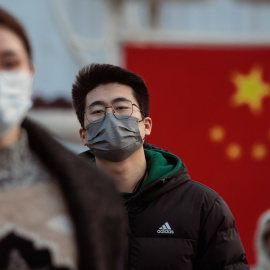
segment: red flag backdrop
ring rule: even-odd
[[[143,45],[125,44],[123,48],[125,57],[125,67],[141,75],[145,80],[150,92],[151,108],[151,116],[153,120],[153,129],[148,141],[172,152],[179,156],[187,166],[192,179],[205,184],[219,193],[226,201],[233,213],[250,264],[255,263],[254,236],[257,220],[260,214],[270,207],[270,107],[270,46],[193,46]]]

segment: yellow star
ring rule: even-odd
[[[218,125],[217,125],[213,127],[209,130],[209,135],[211,140],[215,142],[219,142],[223,141],[223,140],[225,136],[225,131],[223,127]]]
[[[236,160],[240,158],[242,154],[242,150],[240,145],[235,143],[232,143],[227,147],[226,152],[226,153],[229,159],[234,160]]]
[[[267,150],[265,146],[266,145],[260,144],[256,144],[254,145],[253,146],[251,152],[252,157],[257,160],[263,160],[267,155]]]
[[[247,76],[239,73],[237,73],[233,76],[232,81],[236,87],[236,92],[232,98],[232,102],[234,106],[240,106],[246,104],[248,105],[252,112],[256,114],[261,112],[262,108],[262,100],[266,97],[270,97],[270,84],[263,81],[262,76],[262,69],[258,67],[254,67]]]

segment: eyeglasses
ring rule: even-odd
[[[86,118],[90,123],[97,120],[99,122],[103,121],[106,115],[106,109],[108,108],[112,108],[112,111],[114,115],[117,119],[129,118],[133,113],[133,106],[137,107],[144,118],[145,116],[144,114],[136,104],[134,104],[129,100],[118,100],[114,102],[113,102],[111,106],[105,106],[102,104],[95,104],[91,105],[86,109],[85,114]]]

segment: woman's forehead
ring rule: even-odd
[[[25,48],[23,43],[19,36],[18,36],[12,31],[6,27],[0,25],[0,54],[7,56],[5,55],[11,56],[11,54],[16,55],[23,57],[28,58],[28,55]]]

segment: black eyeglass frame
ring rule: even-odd
[[[133,103],[129,100],[126,100],[130,102],[132,106],[132,110],[131,114],[127,117],[124,119],[127,119],[131,117],[133,113],[133,106],[137,107],[139,110],[142,116],[142,120],[139,120],[139,122],[142,122],[145,118],[146,117],[144,112],[142,111],[141,110],[138,105],[137,105]],[[104,112],[104,117],[103,115],[102,120],[98,121],[100,122],[104,121],[105,118],[107,113],[106,110],[108,108],[112,108],[112,106],[114,105],[109,105],[111,106],[104,106],[105,111]],[[113,115],[118,119],[119,119],[115,113],[116,112],[112,109]],[[82,112],[85,114],[86,112],[87,111]],[[91,123],[87,118],[86,116],[87,121],[89,121]],[[86,130],[85,128],[84,130]]]

